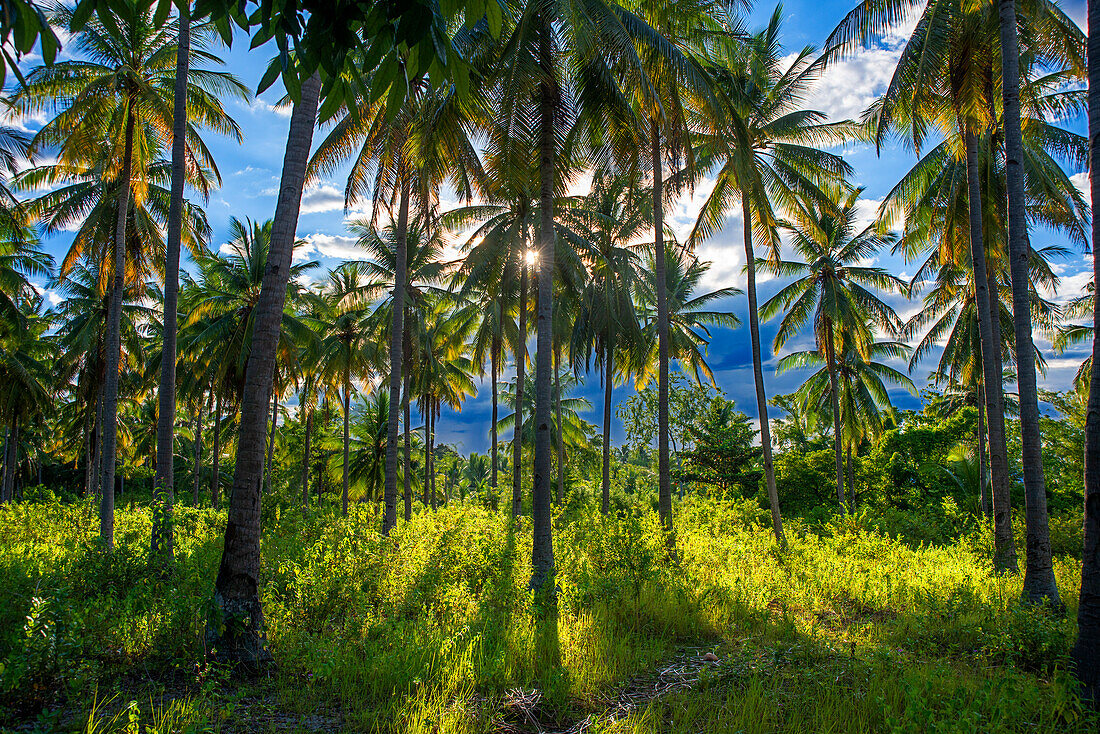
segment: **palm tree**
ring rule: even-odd
[[[357,262],[346,262],[330,272],[325,294],[328,307],[322,310],[322,322],[318,325],[321,338],[317,361],[327,380],[339,385],[342,396],[343,420],[342,504],[342,512],[346,515],[348,507],[349,477],[348,459],[350,435],[352,381],[365,379],[379,361],[380,351],[376,346],[368,320],[369,306],[359,295],[374,284],[367,282],[369,275],[366,267]]]
[[[490,134],[490,145],[508,160],[519,160],[508,153],[516,148],[537,150],[539,166],[537,338],[536,367],[536,436],[534,462],[532,576],[531,587],[552,602],[556,599],[552,579],[554,567],[550,506],[552,364],[553,280],[555,269],[555,201],[563,181],[555,163],[559,160],[561,131],[571,129],[571,116],[593,131],[587,140],[606,141],[617,138],[623,151],[634,148],[635,139],[623,122],[629,119],[624,99],[613,81],[619,79],[624,89],[645,82],[635,46],[669,48],[650,26],[621,5],[608,1],[554,0],[550,2],[526,2],[517,13],[514,26],[504,43],[496,79],[501,102],[497,115],[499,123]]]
[[[738,32],[727,13],[727,4],[710,0],[689,0],[671,3],[660,0],[638,0],[630,5],[639,18],[652,29],[660,43],[638,42],[643,82],[624,86],[633,92],[639,150],[647,152],[651,183],[656,293],[656,322],[658,377],[658,507],[669,545],[673,545],[669,437],[668,377],[670,354],[670,334],[668,296],[664,291],[666,273],[664,209],[668,192],[664,178],[664,162],[679,162],[687,172],[694,169],[693,150],[690,139],[688,112],[693,106],[706,111],[715,110],[715,100],[709,78],[698,59],[705,46],[721,35],[734,35]]]
[[[52,382],[48,362],[52,357],[53,342],[43,338],[49,322],[37,314],[41,299],[37,297],[21,301],[23,309],[22,327],[0,334],[0,382],[3,386],[0,396],[0,421],[4,422],[6,431],[3,460],[3,472],[0,476],[0,505],[13,499],[16,468],[19,462],[20,428],[48,411],[52,392]]]
[[[221,658],[256,664],[269,659],[264,636],[264,617],[258,591],[260,559],[260,493],[267,412],[288,282],[290,277],[295,234],[320,95],[320,76],[315,73],[301,83],[299,99],[292,112],[277,204],[271,234],[268,258],[273,265],[264,271],[261,291],[256,304],[251,355],[246,371],[232,493],[227,521],[224,549],[215,585],[215,603],[221,622],[207,626],[207,641]]]
[[[581,384],[567,367],[555,379],[555,400],[559,417],[551,427],[554,443],[568,448],[570,452],[587,450],[595,427],[583,419],[580,414],[591,410],[592,406],[587,399],[569,395]],[[529,374],[525,377],[528,389],[520,391],[515,378],[509,382],[502,394],[504,404],[513,411],[501,418],[502,429],[515,428],[518,413],[522,422],[517,433],[521,443],[529,446],[533,445],[536,434],[532,408],[534,403],[533,376]],[[526,410],[517,410],[517,399],[526,402]]]
[[[842,439],[847,455],[848,477],[848,503],[851,510],[855,510],[855,489],[853,475],[852,454],[863,441],[876,439],[884,429],[884,413],[893,411],[886,383],[903,387],[915,395],[918,390],[906,374],[886,364],[885,360],[905,359],[910,349],[901,342],[876,340],[865,346],[853,342],[847,330],[836,331],[836,379],[832,379],[820,350],[797,352],[783,356],[776,368],[781,373],[795,368],[820,367],[805,382],[797,393],[801,401],[816,414],[828,414],[830,405],[839,403]],[[874,330],[874,324],[867,324],[864,330]],[[834,397],[833,389],[839,390],[839,395]]]
[[[389,396],[385,390],[378,390],[372,395],[359,394],[359,400],[353,409],[354,419],[352,426],[353,434],[350,444],[350,452],[346,450],[340,464],[343,474],[349,477],[356,487],[362,488],[361,500],[381,501],[385,483],[385,470],[388,424]]]
[[[23,112],[56,111],[55,116],[35,135],[31,150],[56,149],[59,167],[74,169],[79,175],[97,163],[104,181],[111,183],[116,198],[114,232],[104,250],[111,253],[111,301],[106,340],[106,373],[103,397],[103,487],[101,511],[101,540],[113,548],[115,455],[117,436],[118,376],[122,298],[125,291],[127,228],[131,204],[141,206],[149,191],[143,175],[173,127],[169,101],[175,89],[174,64],[177,23],[171,21],[157,28],[152,7],[140,4],[117,9],[116,23],[104,23],[98,18],[90,19],[75,36],[74,47],[87,60],[62,62],[33,70],[12,102]],[[228,74],[211,72],[196,77],[187,109],[194,109],[192,121],[223,132],[239,132],[217,100],[216,92],[239,84]],[[196,166],[209,168],[216,178],[216,168],[195,127],[189,125],[188,151]],[[51,20],[61,27],[72,27],[72,10],[59,5]]]
[[[772,199],[785,206],[791,204],[795,195],[814,196],[815,188],[852,172],[840,156],[817,148],[816,144],[852,137],[853,125],[847,122],[829,123],[822,112],[803,109],[803,100],[822,71],[822,62],[814,60],[814,48],[805,46],[791,61],[786,58],[780,39],[783,6],[777,5],[766,28],[747,40],[745,49],[736,49],[709,71],[730,106],[726,124],[715,127],[708,119],[703,124],[716,128],[702,135],[696,156],[705,161],[716,160],[720,165],[713,188],[701,208],[689,240],[693,245],[722,229],[729,208],[739,205],[742,213],[746,266],[749,323],[765,479],[777,543],[785,545],[776,487],[760,345],[754,238],[756,230],[769,248],[769,258],[778,259],[778,225]]]
[[[22,304],[39,297],[30,277],[49,278],[53,269],[53,258],[42,250],[33,232],[29,228],[20,227],[13,231],[1,233],[0,240],[0,334],[16,330],[25,324],[26,317]]]
[[[1100,419],[1100,370],[1091,370],[1089,384],[1084,459],[1084,548],[1078,612],[1078,636],[1071,653],[1075,667],[1075,673],[1083,685],[1083,695],[1092,702],[1100,701]],[[1091,141],[1100,136],[1100,33],[1088,36],[1088,136]],[[1094,297],[1092,317],[1093,337],[1092,364],[1100,364],[1100,341],[1094,337],[1100,324],[1100,300]],[[1090,201],[1094,212],[1100,208],[1100,176],[1090,176]],[[1088,19],[1092,28],[1100,28],[1100,3],[1093,0],[1088,3]],[[1100,254],[1093,248],[1093,294],[1100,288]],[[1091,146],[1090,151],[1090,171],[1100,171],[1100,146]],[[1092,221],[1091,243],[1100,242],[1100,218],[1094,217]]]
[[[592,189],[580,206],[565,210],[562,217],[575,222],[571,229],[586,232],[590,245],[585,253],[590,275],[579,298],[571,347],[575,371],[582,354],[586,364],[594,356],[604,383],[602,438],[601,511],[605,515],[610,509],[610,436],[613,387],[622,370],[616,371],[616,356],[630,349],[640,336],[633,298],[636,282],[639,277],[637,251],[630,246],[647,225],[642,190],[634,177],[600,171],[594,176]]]
[[[766,321],[785,311],[772,347],[777,351],[812,319],[816,349],[825,359],[830,385],[833,418],[837,497],[841,510],[845,512],[841,420],[836,352],[838,330],[846,330],[851,347],[869,358],[873,339],[869,323],[895,330],[901,326],[895,311],[867,288],[905,292],[906,286],[901,280],[880,268],[860,265],[861,261],[891,242],[892,236],[883,233],[875,223],[857,231],[857,205],[862,189],[832,191],[835,202],[823,203],[818,200],[799,200],[784,227],[790,232],[793,247],[805,262],[779,260],[766,265],[777,274],[798,279],[783,288],[761,307],[761,315]]]
[[[706,359],[706,349],[711,335],[708,327],[735,328],[741,323],[734,313],[713,308],[723,299],[731,298],[743,293],[732,286],[699,294],[699,286],[709,266],[677,246],[665,251],[666,263],[664,267],[669,326],[668,348],[671,358],[679,362],[681,370],[698,382],[706,380],[714,384],[714,377]],[[631,359],[636,389],[644,389],[659,373],[657,327],[658,323],[656,269],[651,250],[636,292],[642,332]]]
[[[189,119],[188,105],[219,111],[223,130],[241,141],[240,129],[220,108],[215,93],[228,94],[246,100],[249,96],[247,89],[228,74],[200,69],[191,74],[190,63],[192,55],[199,60],[216,61],[207,49],[215,36],[209,23],[195,27],[195,42],[192,41],[192,21],[190,15],[190,0],[178,4],[176,52],[173,98],[170,199],[167,220],[161,375],[158,389],[159,407],[157,415],[157,473],[154,483],[154,493],[160,495],[161,510],[156,516],[159,522],[154,524],[151,542],[151,555],[156,556],[162,548],[167,557],[172,557],[172,526],[170,517],[174,488],[174,438],[176,411],[176,354],[179,266],[184,214],[184,194],[189,156],[195,158],[188,147],[200,144]],[[189,117],[200,119],[193,111]]]

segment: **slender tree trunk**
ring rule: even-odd
[[[663,183],[661,133],[659,121],[652,119],[650,134],[651,145],[652,185],[652,198],[654,225],[655,269],[657,312],[658,356],[659,369],[658,382],[658,469],[659,489],[658,506],[660,518],[671,547],[674,543],[672,517],[669,445],[669,318],[667,295],[666,255],[663,234]]]
[[[192,507],[198,507],[200,481],[202,461],[202,434],[204,414],[204,396],[200,395],[197,408],[197,413],[193,425],[193,460],[192,493]]]
[[[539,39],[539,64],[543,74],[539,96],[539,139],[540,207],[537,318],[536,340],[535,393],[532,523],[533,532],[531,589],[546,602],[548,610],[556,606],[553,542],[551,519],[551,437],[550,426],[553,319],[553,285],[555,258],[554,206],[555,188],[555,114],[560,98],[554,75],[550,21],[544,17]]]
[[[213,451],[212,462],[211,497],[213,509],[220,509],[220,469],[221,447],[221,420],[223,407],[222,402],[222,395],[219,390],[215,404],[214,431],[212,447]]]
[[[1100,340],[1096,336],[1100,331],[1100,296],[1094,299],[1093,323],[1094,331],[1091,372],[1085,429],[1084,476],[1084,537],[1081,586],[1078,609],[1078,635],[1072,654],[1076,674],[1082,684],[1082,695],[1095,706],[1100,705],[1100,367]],[[1088,36],[1088,127],[1090,143],[1090,171],[1100,172],[1100,32]],[[1096,250],[1100,239],[1100,218],[1094,216],[1092,220],[1093,267],[1094,292],[1100,294],[1100,253]],[[1093,211],[1100,211],[1100,175],[1090,175],[1090,192]],[[1100,28],[1100,1],[1088,0],[1088,24],[1093,29]]]
[[[429,399],[426,395],[424,398],[422,413],[424,424],[424,448],[422,503],[425,508],[430,507],[430,448],[429,444],[430,436],[430,416]]]
[[[403,347],[405,284],[407,277],[407,231],[411,189],[408,175],[402,175],[400,199],[395,247],[396,263],[390,341],[389,407],[385,467],[384,512],[382,527],[383,534],[388,534],[396,524],[396,508],[400,393],[402,382],[402,358]]]
[[[1043,467],[1031,318],[1029,265],[1030,247],[1027,230],[1020,103],[1019,54],[1015,0],[999,0],[1006,176],[1008,199],[1008,237],[1018,384],[1026,528],[1025,571],[1022,596],[1029,603],[1049,603],[1055,607],[1062,607],[1053,569],[1049,532],[1046,489]]]
[[[266,425],[268,404],[301,200],[320,93],[320,78],[316,73],[301,84],[300,100],[293,108],[267,263],[255,316],[252,349],[246,370],[234,479],[225,535],[224,549],[215,586],[214,601],[219,614],[207,630],[208,647],[216,648],[218,659],[254,664],[270,661],[264,631],[264,617],[258,591],[260,560],[260,486],[263,455],[263,429]]]
[[[524,389],[527,352],[526,345],[527,323],[527,291],[528,279],[526,253],[521,253],[521,271],[519,325],[519,335],[520,341],[516,351],[516,382],[513,439],[513,460],[512,517],[518,517],[522,512],[522,438]]]
[[[856,508],[855,477],[852,450],[850,443],[846,448],[847,456],[848,494],[849,507],[851,512],[854,513]]]
[[[833,326],[830,322],[826,327],[826,358],[829,377],[833,419],[836,474],[835,475],[838,501],[842,514],[847,513],[844,491],[844,479],[838,386],[836,370],[835,348],[833,334]]]
[[[742,193],[742,202],[747,281],[746,288],[748,300],[748,315],[760,433],[766,487],[771,511],[774,534],[780,547],[786,549],[786,541],[783,528],[774,469],[767,401],[763,376],[759,327],[759,316],[755,277],[755,256],[752,236],[752,214],[747,195]]]
[[[601,513],[607,515],[610,509],[610,448],[611,410],[613,394],[614,372],[614,327],[610,325],[605,352],[603,423],[602,454],[601,497]]]
[[[96,474],[95,465],[95,438],[97,427],[97,421],[94,411],[88,411],[92,413],[87,422],[85,445],[86,460],[85,475],[85,497],[93,497],[95,493],[95,485],[94,478]]]
[[[18,462],[18,454],[19,432],[18,416],[14,416],[11,421],[10,427],[5,438],[5,446],[3,466],[3,477],[0,483],[0,504],[7,503],[13,501],[16,469]]]
[[[102,383],[97,393],[94,424],[93,428],[94,442],[93,465],[93,482],[92,493],[94,497],[101,499],[102,464],[103,412]]]
[[[313,410],[306,407],[306,417],[304,441],[303,471],[302,474],[302,503],[303,507],[309,507],[309,481],[311,454],[311,443],[313,423]]]
[[[105,341],[105,354],[106,370],[103,391],[102,479],[101,483],[100,538],[108,549],[114,548],[114,518],[115,504],[114,487],[116,467],[119,374],[121,358],[121,319],[125,288],[126,226],[130,200],[134,140],[135,118],[132,102],[128,102],[124,135],[124,150],[117,203],[117,211],[113,245],[113,267]]]
[[[410,342],[406,331],[404,339],[404,347],[406,351],[404,363],[405,367],[403,379],[404,383],[402,398],[404,424],[403,428],[404,438],[404,470],[403,474],[404,494],[404,517],[406,522],[411,521],[412,511],[412,470],[411,459],[412,455],[411,442],[411,419],[410,404],[411,370],[412,366],[409,358]],[[408,318],[404,322],[408,324]]]
[[[430,409],[431,423],[431,438],[428,442],[428,462],[431,468],[431,506],[432,510],[438,510],[439,506],[439,494],[436,490],[436,420],[439,416],[439,406],[438,401],[433,401]]]
[[[977,443],[979,478],[979,498],[981,512],[987,521],[992,519],[988,495],[986,456],[986,439],[984,391],[980,380],[976,388],[977,393],[978,411]]]
[[[342,439],[343,451],[342,474],[342,515],[347,516],[349,501],[349,473],[350,413],[350,392],[351,386],[350,369],[345,368],[343,396],[343,434]]]
[[[492,398],[491,419],[491,484],[493,496],[497,497],[498,485],[498,448],[499,436],[498,425],[498,376],[502,345],[500,334],[494,335],[490,360],[491,364],[491,394]]]
[[[558,440],[557,451],[557,482],[556,503],[559,507],[564,499],[564,471],[565,453],[561,404],[562,398],[560,372],[560,353],[555,349],[554,359],[555,379],[555,402]]]
[[[1016,571],[1017,563],[1011,524],[1010,492],[1005,437],[1002,380],[1000,365],[1000,342],[996,337],[999,300],[995,291],[990,293],[982,231],[982,219],[977,140],[971,129],[965,131],[966,160],[968,187],[970,243],[980,335],[984,384],[985,388],[994,517],[995,565],[999,570]]]
[[[266,492],[270,490],[271,482],[272,464],[278,416],[278,389],[273,383],[270,428],[269,437],[263,473],[264,479],[263,491]]]
[[[155,513],[151,539],[151,555],[155,557],[162,553],[169,559],[173,553],[172,508],[174,500],[174,451],[176,404],[176,375],[178,290],[183,199],[185,180],[185,140],[187,120],[186,106],[190,43],[190,0],[179,5],[179,21],[174,98],[171,183],[167,230],[163,322],[163,342],[161,372],[158,393],[158,414],[156,460],[156,475],[154,483],[155,504],[160,506]]]

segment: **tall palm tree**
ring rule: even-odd
[[[115,458],[117,435],[118,376],[122,299],[125,288],[127,226],[131,203],[139,207],[149,194],[144,174],[173,128],[170,101],[175,87],[173,59],[176,55],[177,25],[174,20],[157,27],[153,8],[139,2],[118,7],[114,24],[91,18],[75,35],[74,48],[85,60],[61,62],[33,70],[12,102],[23,112],[48,111],[56,114],[34,137],[31,150],[55,149],[59,166],[74,168],[79,174],[95,164],[104,180],[113,183],[115,221],[108,248],[113,266],[109,271],[112,298],[106,338],[106,373],[103,398],[103,472],[100,535],[107,547],[113,547]],[[217,101],[216,92],[239,85],[229,74],[208,71],[206,76],[196,76],[188,107],[193,110],[187,144],[195,166],[207,168],[216,175],[216,166],[197,132],[198,125],[239,135],[239,130]],[[51,20],[62,28],[72,26],[72,10],[59,5]]]
[[[551,483],[551,441],[553,282],[555,267],[555,197],[560,195],[562,179],[556,167],[562,131],[570,129],[575,118],[591,130],[590,141],[607,141],[617,137],[624,150],[634,148],[635,137],[625,130],[628,119],[625,100],[613,82],[618,79],[624,89],[645,82],[635,46],[669,48],[657,32],[633,13],[611,0],[553,0],[549,2],[530,0],[517,11],[514,26],[504,42],[496,80],[501,102],[491,146],[506,153],[516,146],[536,150],[539,167],[538,269],[536,380],[536,438],[534,456],[532,571],[531,588],[546,597],[549,610],[556,597],[552,580],[554,569],[552,532],[550,517]],[[608,136],[609,129],[628,134]]]
[[[1090,375],[1085,433],[1084,472],[1084,548],[1078,612],[1078,636],[1071,653],[1075,666],[1075,673],[1083,685],[1084,695],[1093,702],[1100,701],[1100,370],[1093,369]],[[1100,34],[1092,33],[1087,39],[1088,71],[1088,134],[1091,141],[1100,136]],[[1092,364],[1100,364],[1100,341],[1095,336],[1100,325],[1100,300],[1094,297],[1092,317],[1093,337]],[[1090,176],[1090,201],[1095,212],[1100,206],[1100,176]],[[1087,8],[1090,27],[1100,29],[1100,2],[1089,0]],[[1093,294],[1100,290],[1100,253],[1093,247]],[[1100,146],[1091,146],[1090,151],[1090,171],[1100,171]],[[1093,217],[1090,242],[1100,242],[1100,218]]]
[[[744,47],[727,54],[710,71],[729,106],[726,124],[716,126],[704,119],[705,126],[713,128],[701,136],[697,152],[698,159],[720,164],[713,188],[701,208],[689,240],[693,245],[721,230],[730,207],[741,206],[745,250],[749,325],[765,478],[776,539],[781,546],[785,544],[775,478],[760,345],[754,231],[769,249],[769,258],[778,259],[778,226],[773,200],[786,207],[797,194],[813,196],[815,187],[851,173],[850,168],[839,155],[817,149],[816,145],[853,136],[854,126],[849,122],[829,123],[823,113],[804,109],[803,100],[821,74],[822,64],[814,59],[814,48],[804,47],[789,61],[780,41],[783,6],[777,5],[766,28],[748,39]]]
[[[789,220],[784,226],[790,233],[794,250],[803,258],[803,262],[779,260],[766,265],[778,275],[797,278],[761,306],[761,315],[766,321],[785,311],[773,344],[776,351],[812,320],[816,349],[824,358],[829,379],[833,418],[837,497],[841,510],[845,512],[842,442],[836,347],[838,329],[847,331],[850,347],[869,357],[873,338],[870,324],[895,330],[901,327],[895,311],[868,288],[905,292],[906,286],[901,280],[880,268],[860,265],[860,261],[871,256],[893,240],[874,223],[857,230],[858,217],[856,207],[862,188],[848,190],[835,190],[833,202],[823,203],[819,200],[800,200],[789,214]]]
[[[23,311],[22,326],[0,334],[0,384],[4,385],[0,393],[0,418],[6,430],[4,446],[6,450],[3,460],[3,472],[0,476],[0,504],[13,500],[16,468],[19,462],[20,429],[49,410],[53,384],[48,364],[52,357],[53,342],[43,338],[50,323],[37,314],[41,299],[37,297],[21,301]]]
[[[292,112],[268,255],[271,266],[265,269],[257,303],[251,355],[246,372],[233,483],[222,557],[215,585],[214,602],[221,619],[207,627],[207,640],[223,659],[257,664],[270,658],[263,632],[264,618],[258,590],[260,561],[260,487],[268,406],[300,207],[320,96],[321,81],[318,73],[302,81],[298,100]]]
[[[640,150],[647,153],[651,187],[656,294],[656,323],[658,374],[658,509],[669,544],[673,544],[669,442],[668,376],[670,355],[670,331],[667,295],[664,291],[666,273],[664,209],[668,192],[664,167],[666,162],[679,163],[687,171],[695,168],[689,128],[688,111],[692,107],[715,110],[714,98],[709,78],[698,59],[705,46],[715,38],[738,33],[728,13],[729,4],[712,0],[689,0],[673,3],[656,0],[636,0],[628,5],[661,42],[637,41],[643,82],[624,86],[632,92]]]
[[[353,381],[366,379],[381,357],[368,322],[369,305],[359,295],[370,286],[367,268],[355,261],[342,264],[330,272],[325,294],[328,307],[322,310],[322,321],[318,329],[321,335],[321,343],[318,352],[318,363],[327,380],[339,385],[343,414],[342,511],[345,515],[348,509],[349,475],[348,453],[350,444],[351,396]]]
[[[151,555],[156,556],[162,549],[167,557],[173,556],[171,510],[174,488],[174,436],[176,412],[176,353],[179,268],[184,215],[184,196],[189,156],[193,167],[195,160],[190,147],[201,144],[191,123],[199,120],[202,113],[188,112],[189,105],[217,110],[220,130],[234,136],[239,143],[242,138],[237,124],[222,111],[216,94],[226,94],[244,100],[249,98],[248,90],[229,74],[201,69],[189,70],[192,56],[201,61],[217,61],[208,50],[215,36],[210,24],[197,24],[193,41],[189,0],[178,4],[176,50],[171,137],[171,180],[166,232],[166,256],[164,276],[163,342],[158,393],[157,455],[154,491],[161,504],[151,538]]]
[[[623,369],[616,372],[616,357],[636,344],[640,336],[634,303],[635,288],[639,277],[637,251],[631,246],[648,225],[640,182],[635,177],[600,171],[594,176],[592,189],[581,205],[564,211],[562,216],[574,222],[572,229],[586,232],[590,244],[585,254],[590,275],[579,298],[571,347],[575,371],[582,355],[586,364],[594,356],[604,382],[602,435],[601,512],[606,514],[610,507],[610,436],[613,387]]]
[[[836,380],[831,379],[825,360],[818,349],[787,354],[778,362],[777,369],[781,373],[795,368],[820,367],[810,375],[797,393],[806,406],[815,413],[827,415],[834,400],[832,389],[840,390],[836,401],[840,407],[842,438],[847,455],[848,477],[848,503],[851,510],[855,510],[855,489],[853,475],[852,454],[863,441],[876,439],[885,428],[884,414],[892,410],[887,384],[901,386],[914,395],[918,392],[908,375],[888,365],[885,360],[905,359],[910,349],[901,342],[876,340],[862,348],[853,343],[847,331],[842,329],[836,333]],[[873,330],[874,323],[866,327]]]

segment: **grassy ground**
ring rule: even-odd
[[[1069,555],[1056,558],[1058,581],[1068,608],[1066,617],[1017,605],[1021,578],[993,576],[985,534],[974,530],[943,544],[916,543],[884,533],[882,518],[865,516],[816,527],[789,520],[790,549],[781,554],[753,506],[688,499],[677,512],[678,564],[667,561],[655,516],[643,511],[607,519],[581,505],[563,509],[554,528],[560,602],[556,620],[534,609],[528,593],[530,526],[478,508],[463,505],[418,514],[388,539],[378,537],[379,520],[370,506],[358,506],[346,520],[328,510],[269,509],[265,518],[263,592],[275,668],[244,682],[206,663],[202,641],[224,516],[214,511],[178,508],[176,566],[168,575],[150,570],[145,557],[151,514],[141,506],[120,511],[115,555],[96,551],[90,506],[49,502],[0,508],[0,729],[118,732],[321,731],[856,732],[1095,731],[1099,721],[1082,709],[1063,670],[1073,631],[1080,562]]]

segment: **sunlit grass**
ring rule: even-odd
[[[558,514],[555,532],[559,605],[555,616],[535,607],[528,591],[530,524],[465,504],[418,514],[389,538],[380,537],[375,509],[358,505],[346,519],[328,510],[271,509],[265,516],[262,575],[269,641],[278,666],[266,676],[240,685],[225,671],[205,664],[202,641],[224,514],[179,507],[175,569],[149,569],[145,550],[151,518],[143,507],[119,512],[115,557],[97,551],[89,507],[54,503],[14,505],[0,511],[0,659],[4,660],[1,723],[41,706],[69,728],[125,732],[136,716],[147,731],[225,730],[259,715],[272,729],[317,728],[324,722],[360,730],[427,732],[485,732],[503,721],[524,728],[524,715],[562,728],[590,716],[592,731],[1085,731],[1088,726],[1063,670],[1072,635],[1079,561],[1064,555],[1055,564],[1068,615],[1019,607],[1020,577],[994,575],[981,531],[941,544],[911,544],[873,529],[877,518],[857,517],[816,529],[792,519],[788,524],[789,549],[781,554],[754,506],[692,499],[680,505],[677,529],[678,561],[667,558],[656,518],[649,512],[606,518],[578,503]],[[688,692],[646,696],[647,675],[688,646],[714,650],[721,661],[704,667]],[[611,716],[608,701],[630,680],[637,705],[627,715]],[[538,704],[525,714],[512,705],[519,689]]]

